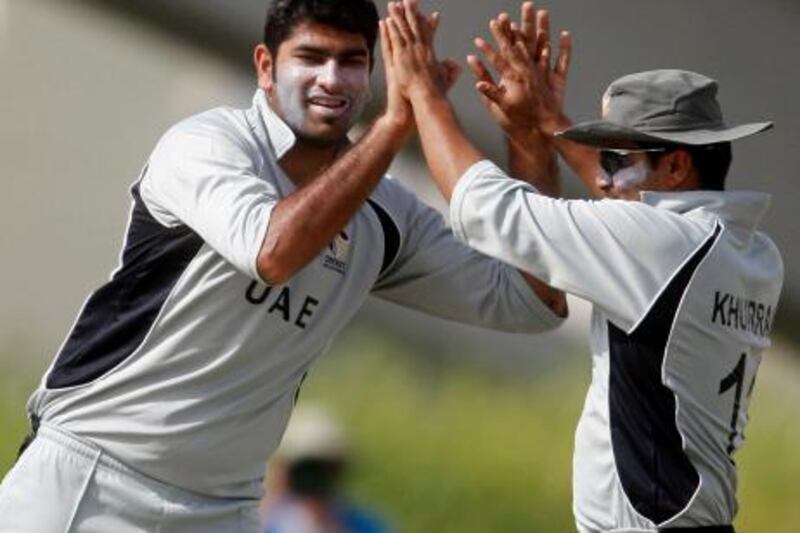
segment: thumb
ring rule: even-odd
[[[480,81],[476,83],[476,88],[480,94],[487,98],[491,102],[494,104],[500,105],[502,99],[505,94],[505,88],[485,81]]]
[[[441,63],[441,67],[443,70],[443,76],[446,88],[448,89],[452,88],[460,77],[463,69],[459,63],[452,59],[447,58]]]

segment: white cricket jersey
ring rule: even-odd
[[[131,467],[158,480],[199,493],[225,497],[258,497],[265,460],[278,445],[308,367],[358,310],[369,294],[448,319],[509,331],[534,332],[556,327],[561,321],[534,295],[517,270],[473,251],[456,240],[439,215],[392,179],[382,179],[370,198],[327,249],[283,286],[269,286],[259,280],[256,263],[274,205],[295,189],[277,163],[296,141],[292,132],[268,107],[264,93],[258,90],[250,110],[215,109],[178,123],[160,140],[132,191],[133,205],[120,265],[109,281],[88,298],[62,348],[29,403],[29,413],[95,443]]]
[[[736,468],[731,454],[743,443],[750,395],[763,350],[770,346],[769,335],[783,280],[783,264],[773,241],[755,229],[769,205],[769,195],[743,191],[719,192],[643,193],[642,202],[562,200],[540,196],[530,185],[510,179],[494,165],[485,160],[472,167],[459,182],[450,207],[454,233],[471,247],[528,271],[554,286],[593,303],[591,333],[592,379],[576,434],[573,471],[574,511],[580,532],[652,531],[655,527],[681,527],[731,524],[736,512]]]

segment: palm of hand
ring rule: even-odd
[[[501,122],[519,129],[531,129],[537,126],[539,110],[542,106],[538,85],[532,77],[532,72],[526,72],[514,70],[509,70],[502,73],[498,84],[501,95],[497,106],[498,110],[502,112],[502,116],[497,117]]]

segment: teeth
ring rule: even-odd
[[[326,107],[335,108],[342,107],[346,105],[346,100],[339,99],[325,98],[316,97],[310,99],[310,104],[317,105]]]

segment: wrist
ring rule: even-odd
[[[408,87],[407,93],[409,101],[416,107],[422,104],[427,104],[446,99],[445,95],[432,80],[422,81],[420,80]]]
[[[549,143],[552,139],[536,126],[530,127],[510,127],[504,129],[509,145],[524,148],[541,145],[543,143]]]
[[[565,130],[572,126],[571,120],[563,113],[559,113],[548,120],[541,123],[540,128],[541,132],[545,135],[552,138],[557,133]]]
[[[413,131],[414,125],[414,120],[413,113],[410,109],[402,112],[388,110],[383,114],[377,118],[374,124],[374,128],[387,135],[398,148],[408,139]]]

